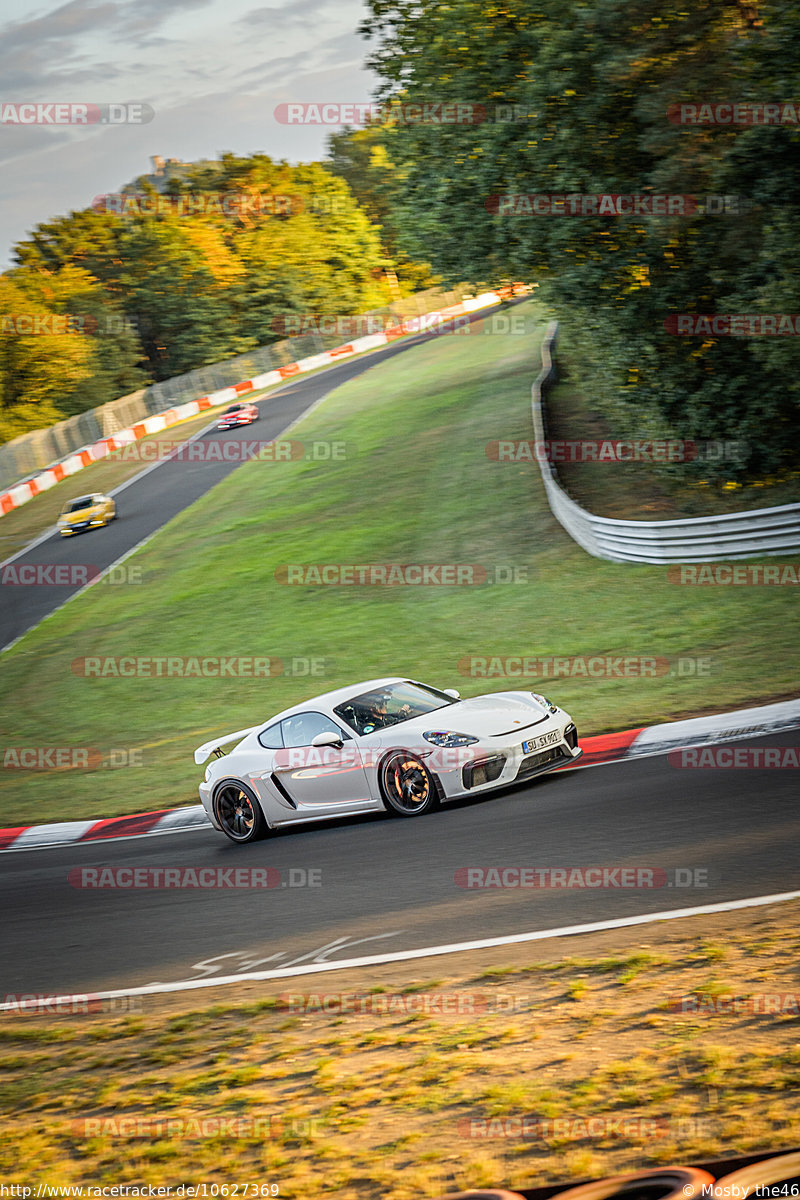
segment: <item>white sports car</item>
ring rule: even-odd
[[[418,816],[459,795],[492,791],[574,761],[582,755],[575,726],[569,715],[543,696],[525,691],[503,692],[464,699],[452,688],[443,691],[408,679],[392,677],[374,680],[320,695],[285,711],[264,723],[211,740],[195,750],[195,763],[201,764],[214,754],[198,792],[213,825],[238,844],[256,840],[278,826],[383,810],[403,817]],[[237,740],[240,744],[227,755],[220,747]]]

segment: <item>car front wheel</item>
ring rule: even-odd
[[[214,802],[214,814],[222,830],[229,839],[239,844],[255,841],[265,837],[269,830],[259,803],[252,791],[239,781],[227,780],[222,783],[215,793]]]
[[[396,751],[389,755],[382,766],[380,776],[381,792],[385,807],[391,814],[406,817],[417,816],[431,811],[438,806],[438,796],[434,779],[421,760],[414,755],[403,751]]]

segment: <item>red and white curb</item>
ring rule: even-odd
[[[83,448],[37,475],[20,483],[0,496],[0,517],[16,509],[68,477],[130,444],[222,404],[235,401],[247,393],[258,391],[296,376],[390,343],[412,332],[418,332],[421,317],[417,316],[379,333],[364,336],[349,343],[286,365],[147,418],[126,429]],[[512,287],[498,289],[424,315],[424,319],[435,329],[436,322],[467,314],[495,305],[516,294]]]
[[[38,849],[109,839],[168,833],[197,828],[211,828],[202,805],[193,805],[179,808],[97,820],[73,821],[23,827],[0,829],[0,851],[13,850]]]
[[[83,448],[39,474],[15,486],[0,496],[0,516],[20,507],[41,493],[48,490],[63,480],[126,446],[152,434],[163,430],[236,397],[238,393],[236,388],[230,388],[149,417],[131,427]],[[238,385],[244,391],[252,391],[252,386]]]
[[[580,769],[635,758],[664,754],[677,747],[700,746],[785,732],[800,726],[800,698],[765,706],[749,708],[728,713],[694,718],[581,739],[584,755],[574,767],[568,766],[560,770]],[[110,839],[166,834],[211,827],[202,804],[127,816],[0,829],[0,852],[38,849]]]
[[[627,731],[582,739],[580,744],[584,750],[584,757],[572,769],[630,758],[662,754],[681,747],[710,745],[736,740],[766,736],[800,727],[800,698],[764,706],[752,707],[727,713],[685,719]]]

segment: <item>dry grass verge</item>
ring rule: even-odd
[[[411,1200],[470,1185],[528,1186],[663,1163],[786,1147],[798,1141],[800,1068],[797,902],[752,910],[384,967],[254,983],[208,992],[142,998],[142,1012],[85,1016],[4,1015],[0,1024],[0,1171],[5,1178],[65,1183],[275,1182],[282,1197]]]

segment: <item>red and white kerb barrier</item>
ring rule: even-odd
[[[163,430],[213,407],[235,401],[244,394],[263,389],[292,377],[389,343],[418,329],[418,315],[386,330],[359,338],[345,344],[273,370],[147,418],[131,427],[79,450],[62,461],[0,495],[0,517],[18,508],[40,493],[126,445]],[[501,288],[425,315],[429,320],[444,319],[466,314],[494,305],[514,294],[514,288]]]

